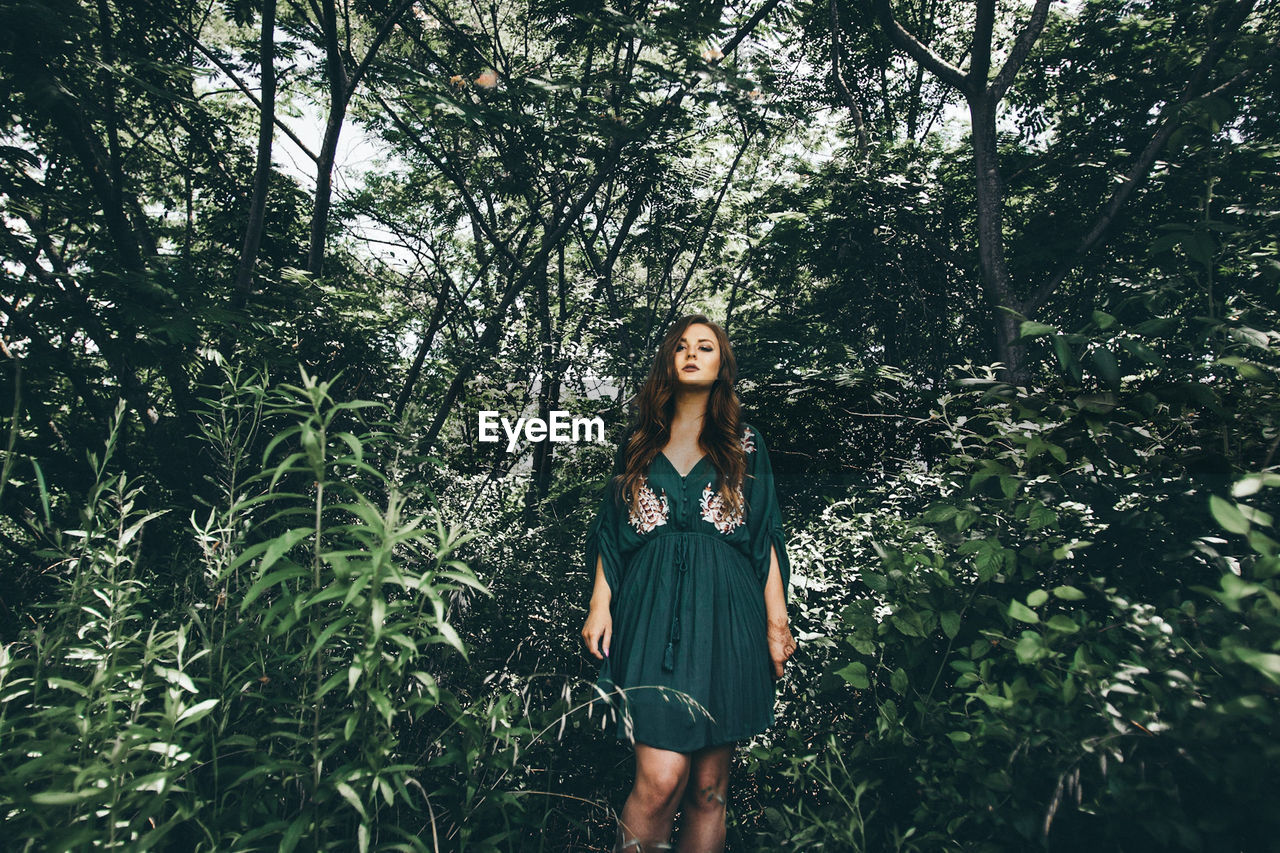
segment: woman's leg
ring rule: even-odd
[[[641,853],[670,848],[656,846],[668,844],[673,818],[689,774],[690,754],[656,748],[635,742],[636,773],[635,784],[620,816],[618,837],[615,850],[630,853]]]
[[[677,850],[681,853],[722,853],[726,837],[725,814],[730,761],[734,747],[733,742],[706,748],[691,754],[691,765],[683,799],[683,818]]]

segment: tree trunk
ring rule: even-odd
[[[351,90],[338,37],[336,5],[333,0],[326,0],[320,12],[320,25],[324,34],[330,103],[322,146],[317,159],[315,200],[311,219],[307,269],[314,276],[320,276],[323,270],[329,211],[331,206],[332,176],[337,147],[351,94]]]
[[[308,272],[318,277],[323,271],[329,211],[331,206],[332,174],[340,133],[344,122],[347,103],[346,93],[334,92],[323,141],[318,157],[315,201],[310,226],[310,238],[308,254]]]
[[[276,77],[274,69],[274,34],[276,11],[276,0],[265,0],[262,15],[260,47],[261,88],[259,133],[253,193],[242,249],[232,305],[237,310],[246,306],[251,290],[254,267],[260,246],[265,222],[266,203],[270,180],[275,104]]]
[[[1006,380],[1013,384],[1024,384],[1028,381],[1023,347],[1015,342],[1019,335],[1019,321],[1002,307],[1021,313],[1022,305],[1014,296],[1006,262],[1003,235],[1003,190],[999,171],[996,122],[997,100],[986,90],[968,95],[972,132],[972,143],[977,209],[979,261],[984,290],[993,313],[996,355],[1005,365]]]

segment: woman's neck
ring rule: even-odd
[[[709,389],[683,390],[676,390],[673,418],[673,425],[701,421],[705,414],[710,391]]]

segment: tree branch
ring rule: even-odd
[[[1183,107],[1204,94],[1207,80],[1212,70],[1254,7],[1256,0],[1243,0],[1238,5],[1229,1],[1224,6],[1233,6],[1223,29],[1204,54],[1199,64],[1177,98],[1167,103],[1157,118],[1153,135],[1126,174],[1124,182],[1116,189],[1086,235],[1074,250],[1034,292],[1024,303],[1024,315],[1030,316],[1043,305],[1071,272],[1088,254],[1105,240],[1124,206],[1148,175],[1158,155],[1178,126],[1178,120]],[[1275,54],[1274,46],[1268,54]]]
[[[368,48],[364,57],[350,77],[347,83],[349,93],[353,93],[368,70],[373,60],[385,41],[393,30],[398,21],[416,0],[402,0],[399,4],[391,11]]]
[[[1025,28],[1019,34],[1014,46],[997,76],[990,86],[989,89],[994,100],[998,101],[1002,98],[1025,61],[1036,41],[1039,37],[1047,20],[1048,10],[1051,0],[1037,0]]]
[[[875,15],[891,40],[921,65],[927,68],[944,83],[963,93],[968,93],[968,79],[959,69],[947,62],[917,39],[894,18],[889,0],[874,0],[873,5]]]
[[[839,38],[841,31],[838,18],[837,0],[830,0],[831,46],[831,54],[832,72],[837,91],[854,119],[858,143],[859,154],[865,154],[867,147],[867,137],[862,112],[846,83],[840,68],[840,53]]]
[[[171,21],[171,28],[182,36],[199,52],[232,81],[235,86],[248,97],[257,109],[262,110],[262,102],[228,65],[216,56],[195,37],[179,24]],[[302,142],[293,131],[278,118],[274,118],[274,124],[310,159],[314,162],[318,160],[318,155]]]
[[[519,262],[507,242],[494,232],[465,183],[445,163],[430,146],[422,142],[418,135],[383,98],[380,93],[374,92],[373,97],[380,104],[397,127],[414,145],[457,189],[474,222],[484,232],[484,236],[514,264]]]

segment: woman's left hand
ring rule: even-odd
[[[781,679],[784,673],[784,665],[796,650],[796,644],[790,631],[788,622],[785,618],[777,620],[770,619],[768,623],[768,640],[771,659],[772,659],[775,679]]]

